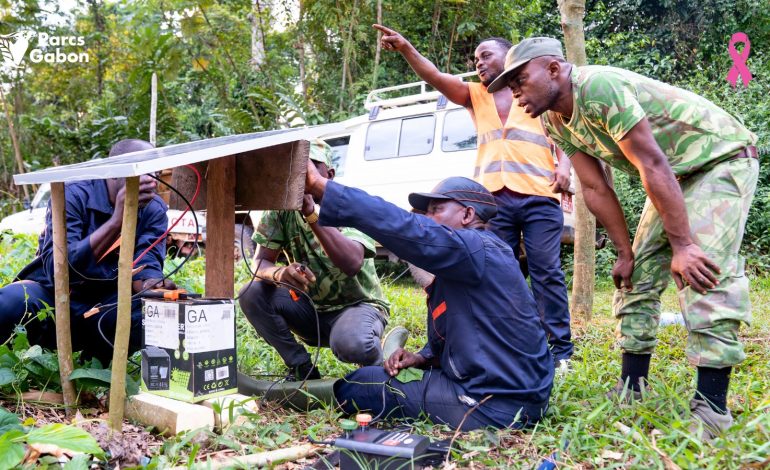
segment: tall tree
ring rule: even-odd
[[[574,267],[573,286],[571,303],[573,313],[587,320],[592,317],[595,277],[595,238],[596,220],[586,207],[579,179],[576,183],[577,191],[575,203],[576,218],[574,254]],[[585,0],[558,0],[562,28],[564,34],[567,59],[575,65],[586,65],[585,41],[583,26],[583,18],[585,14]]]

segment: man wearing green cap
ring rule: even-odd
[[[259,248],[255,258],[258,279],[241,288],[239,303],[246,317],[264,339],[277,350],[289,369],[288,380],[319,379],[320,375],[306,349],[295,340],[294,333],[308,345],[330,347],[337,358],[344,362],[368,365],[382,364],[383,356],[380,340],[389,315],[389,305],[382,292],[374,266],[375,245],[372,239],[355,229],[324,227],[318,224],[319,207],[310,195],[305,195],[301,211],[267,211],[263,215],[253,237]],[[311,142],[310,158],[319,172],[330,179],[335,176],[331,148],[322,140]],[[281,252],[286,254],[289,264],[281,267],[275,264]],[[400,345],[405,341],[404,330],[399,328]]]
[[[623,356],[621,379],[611,394],[622,395],[625,387],[631,387],[630,397],[641,398],[646,380],[660,316],[660,297],[673,274],[689,335],[686,351],[689,361],[697,368],[697,391],[690,404],[692,414],[703,423],[702,435],[708,439],[729,428],[733,421],[726,403],[731,368],[746,358],[738,334],[740,323],[751,321],[747,281],[739,251],[749,207],[757,184],[758,160],[755,135],[745,128],[738,120],[703,97],[620,68],[600,66],[577,67],[564,61],[559,40],[551,38],[527,38],[508,52],[504,71],[488,88],[490,92],[509,86],[519,103],[531,117],[542,116],[552,139],[569,155],[582,184],[587,205],[606,228],[619,254],[612,272],[617,289],[614,301]],[[612,188],[606,182],[598,159],[641,178],[648,197],[632,247],[621,207]]]

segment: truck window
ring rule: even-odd
[[[477,148],[477,133],[469,112],[464,109],[456,109],[447,112],[445,115],[442,136],[442,150],[446,152],[465,150],[471,150]]]
[[[336,171],[335,176],[339,177],[343,175],[349,146],[350,136],[344,136],[335,138],[327,139],[326,142],[332,148],[333,156],[333,163]]]
[[[398,140],[401,124],[401,119],[390,120],[372,123],[368,127],[367,132],[365,150],[364,156],[366,160],[374,160],[397,157]]]
[[[399,144],[399,156],[412,156],[426,154],[432,152],[435,132],[435,115],[428,115],[402,119],[402,123]]]
[[[433,148],[435,129],[435,115],[424,115],[423,116],[395,119],[372,123],[368,127],[364,154],[365,160],[371,160],[422,155],[430,153]]]

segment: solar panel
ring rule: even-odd
[[[344,131],[344,124],[335,123],[317,126],[293,129],[284,129],[207,139],[134,152],[112,157],[45,169],[28,173],[14,175],[14,183],[18,185],[127,177],[156,172],[161,170],[247,152],[280,144],[301,140],[312,140],[319,137]]]

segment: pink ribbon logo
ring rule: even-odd
[[[729,43],[728,52],[733,61],[733,65],[728,74],[727,81],[731,83],[732,87],[736,88],[738,77],[742,79],[744,87],[748,87],[749,82],[753,79],[751,72],[746,66],[746,62],[750,52],[750,42],[748,36],[742,32],[738,32],[733,34]],[[735,45],[742,42],[745,45],[740,53],[736,50]]]

